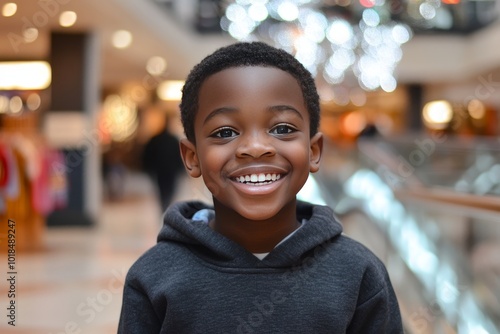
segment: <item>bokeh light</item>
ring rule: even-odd
[[[330,84],[342,84],[352,88],[356,86],[368,91],[380,89],[390,93],[398,87],[394,71],[402,56],[401,46],[412,38],[412,31],[408,26],[391,20],[389,13],[385,7],[386,1],[364,0],[360,2],[363,7],[359,21],[347,19],[345,15],[326,13],[320,2],[304,0],[299,1],[283,0],[260,0],[256,1],[239,0],[228,3],[220,25],[235,39],[244,41],[263,40],[293,54],[313,75],[323,79]],[[337,1],[335,5],[350,5],[350,1]]]
[[[59,18],[59,24],[63,27],[68,27],[72,26],[76,23],[77,19],[77,14],[73,11],[65,11],[63,12],[62,12]]]
[[[133,38],[131,33],[129,31],[125,30],[119,30],[114,33],[113,32],[112,41],[112,45],[116,48],[120,49],[124,49],[130,46]]]
[[[452,106],[448,101],[442,100],[435,101],[429,102],[424,106],[422,115],[425,123],[429,128],[436,129],[444,129],[451,120],[453,116],[453,110]]]
[[[15,3],[5,3],[2,8],[2,15],[5,17],[10,17],[15,15],[17,11],[17,4]]]

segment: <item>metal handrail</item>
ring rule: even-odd
[[[500,223],[500,198],[496,196],[488,196],[460,193],[437,187],[427,188],[415,175],[411,175],[413,182],[406,182],[403,187],[390,187],[394,201],[411,203],[411,206],[420,205],[428,212],[438,212],[458,214],[472,220],[483,219]],[[393,234],[394,230],[391,225],[386,214],[373,214],[379,204],[374,205],[378,195],[357,197],[350,196],[346,193],[340,194],[330,194],[330,203],[335,200],[334,207],[337,213],[342,217],[350,213],[358,211],[363,213],[382,228],[386,230],[387,235]],[[355,168],[351,168],[352,176],[345,175],[345,180],[335,180],[333,186],[337,189],[339,184],[353,180],[358,171],[365,170],[368,164],[371,175],[378,175],[379,180],[386,181],[379,173],[378,164],[382,164],[388,171],[391,167],[397,167],[391,154],[390,146],[376,145],[372,141],[363,153],[371,154],[375,156],[369,161],[364,160],[363,155],[357,156],[358,160],[354,162]],[[451,254],[444,244],[436,244],[434,251],[439,253],[439,262],[451,268],[468,272],[464,266],[454,263],[458,254]],[[457,310],[464,310],[466,300],[476,300],[470,287],[462,285],[457,298],[462,298]],[[322,192],[327,193],[331,192],[331,175],[327,171],[316,175]],[[390,240],[402,257],[407,261],[408,255],[401,247],[401,236],[391,235]],[[487,309],[483,309],[479,312],[485,312],[482,316],[492,329],[496,326],[491,323]],[[451,315],[450,322],[454,323],[458,320]],[[464,275],[462,282],[468,281],[464,272],[459,275]],[[432,288],[427,287],[427,294],[432,292]],[[377,191],[377,188],[370,187],[369,191]],[[416,271],[416,276],[425,281]],[[400,226],[406,227],[407,220]],[[415,221],[421,218],[409,218]],[[438,296],[429,296],[437,300]],[[350,152],[350,158],[354,157]],[[344,188],[344,192],[348,189]]]

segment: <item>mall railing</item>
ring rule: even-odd
[[[372,138],[360,141],[357,150],[340,151],[330,144],[326,146],[323,168],[313,178],[314,186],[308,186],[308,199],[319,199],[332,206],[342,219],[356,212],[365,216],[379,228],[379,242],[388,244],[381,257],[385,260],[399,294],[404,321],[409,333],[500,333],[500,262],[498,255],[500,251],[500,147],[495,141],[476,141],[466,144],[449,138],[444,142],[438,143],[435,139],[424,137],[419,139],[390,141]]]

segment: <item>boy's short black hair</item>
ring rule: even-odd
[[[309,71],[295,58],[289,53],[281,49],[276,48],[262,42],[239,42],[221,48],[205,58],[197,65],[192,69],[187,78],[182,91],[182,97],[180,105],[181,115],[181,119],[187,139],[195,144],[194,122],[198,107],[198,99],[199,91],[203,82],[211,75],[228,68],[251,66],[262,66],[278,68],[292,75],[300,85],[309,114],[310,118],[310,137],[318,132],[320,113],[319,98],[313,77]]]

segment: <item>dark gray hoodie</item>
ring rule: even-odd
[[[398,304],[385,268],[379,259],[359,243],[341,234],[343,228],[334,218],[332,209],[298,201],[297,214],[303,224],[294,234],[276,247],[261,261],[241,246],[212,230],[205,222],[191,220],[194,214],[207,206],[199,202],[186,202],[176,204],[168,209],[164,218],[164,225],[158,237],[158,243],[137,260],[128,273],[125,285],[118,333],[303,333],[403,333]]]

